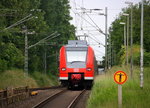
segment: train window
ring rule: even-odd
[[[87,51],[67,51],[67,62],[71,63],[78,62],[86,62],[86,55]]]

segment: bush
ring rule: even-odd
[[[133,45],[132,51],[133,57],[133,63],[136,65],[140,65],[140,45]],[[119,64],[125,64],[126,58],[126,54],[127,52],[126,52],[124,47],[122,47],[122,48],[118,54],[118,57],[120,57],[119,62],[120,60]],[[150,66],[150,52],[144,52],[144,65],[146,66]],[[130,62],[131,56],[131,51],[130,53],[131,49],[129,47],[128,51],[128,56],[130,58],[128,58]]]
[[[149,108],[150,106],[150,101],[149,103],[150,97],[150,85],[149,87],[150,81],[150,75],[149,73],[150,67],[144,67],[144,85],[143,89],[140,88],[140,84],[139,83],[140,79],[139,76],[139,72],[140,68],[135,66],[134,67],[133,74],[133,78],[131,81],[130,76],[129,67],[125,66],[119,67],[121,66],[116,66],[107,71],[105,75],[101,75],[97,76],[94,82],[94,85],[91,92],[90,97],[88,100],[87,107],[88,108],[117,108],[118,104],[117,102],[118,100],[118,90],[117,92],[118,86],[114,81],[113,78],[114,72],[121,70],[127,73],[128,77],[128,79],[125,84],[122,85],[122,103],[123,108]]]
[[[22,70],[18,70],[14,69],[15,70],[8,70],[2,73],[0,73],[0,81],[1,79],[0,84],[0,89],[5,89],[7,87],[16,87],[25,86],[34,87],[38,87],[38,86],[35,80],[32,78],[28,76],[24,76],[24,72]]]
[[[36,80],[37,84],[41,87],[53,86],[58,84],[57,80],[56,82],[56,77],[53,76],[55,75],[52,75],[48,76],[39,72],[34,72],[32,75],[32,77]]]
[[[149,52],[145,52],[144,55],[144,65],[146,66],[150,66],[150,53]]]
[[[17,49],[13,43],[9,43],[5,44],[1,44],[0,48],[2,48],[1,51],[0,55],[1,63],[2,64],[3,62],[5,66],[2,68],[7,67],[9,67],[9,69],[13,67],[20,68],[24,67],[23,66],[23,59],[24,61],[23,57],[24,58],[22,53],[18,48]]]
[[[0,59],[0,72],[5,72],[3,71],[7,70],[7,61],[5,60]]]

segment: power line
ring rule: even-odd
[[[82,18],[83,19],[89,24],[101,33],[104,34],[101,30],[97,28],[87,20],[78,13],[76,13],[71,9],[72,10],[74,14],[76,14]]]
[[[20,24],[33,18],[35,17],[31,15],[33,14],[29,14],[29,15],[20,20],[13,24],[0,31],[1,32],[5,30],[7,30]]]
[[[97,40],[99,41],[99,39],[98,39],[93,35],[95,34],[89,33],[90,34]],[[100,43],[102,43],[101,41]]]
[[[90,36],[87,37],[89,37],[96,42],[103,46],[106,46],[101,43],[97,41],[97,40]]]
[[[46,40],[52,39],[59,36],[59,34],[58,35],[56,35],[57,34],[57,32],[52,33],[50,36],[48,36],[43,39],[37,42],[38,42],[28,47],[28,49],[29,49],[39,44],[42,42]],[[53,35],[54,35],[54,36]],[[52,36],[53,36],[53,37]],[[51,37],[51,38],[50,38]]]
[[[83,17],[79,13],[76,13],[71,9],[73,11],[74,14],[78,14],[81,18],[84,19],[86,22],[88,22],[89,24],[92,25],[92,27],[96,28],[101,33],[105,35],[105,34],[93,20],[86,12],[84,12],[90,19],[94,23],[94,25],[92,24]],[[81,9],[85,9],[86,10],[86,9],[80,6],[79,4],[78,7],[80,7]],[[96,25],[94,26],[94,25]],[[97,26],[95,27],[95,26]],[[96,28],[96,27],[98,27]],[[75,2],[74,2],[75,3]],[[76,5],[77,5],[77,4]],[[98,28],[98,29],[97,28]]]
[[[86,14],[95,25],[98,29],[99,28],[99,32],[105,35],[105,33],[103,33],[103,32],[99,27],[93,20],[87,13]]]

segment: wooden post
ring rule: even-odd
[[[121,71],[116,71],[118,72],[115,72],[114,76],[114,80],[118,85],[118,108],[122,108],[122,84],[124,84],[126,82],[127,78],[127,74],[125,72]]]
[[[118,108],[122,108],[122,85],[120,84],[118,84]]]

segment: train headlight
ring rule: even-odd
[[[85,69],[88,71],[89,71],[93,70],[90,68]]]
[[[60,69],[63,71],[64,71],[67,69],[65,68]]]

